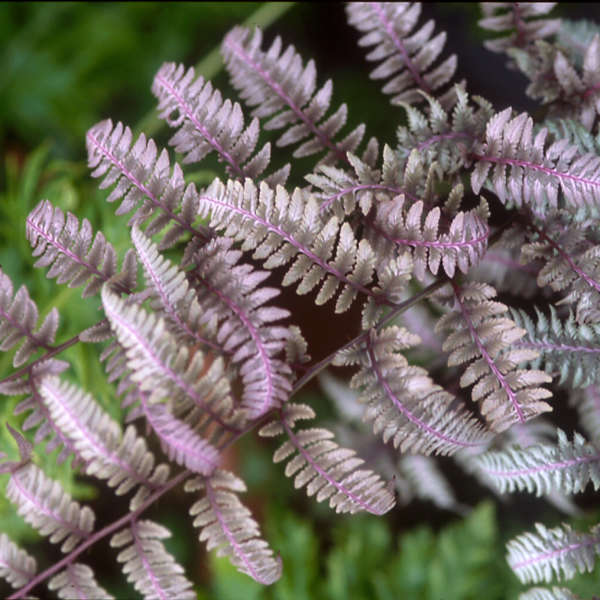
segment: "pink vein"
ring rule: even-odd
[[[60,396],[56,392],[54,388],[46,384],[42,387],[51,397],[53,402],[65,413],[83,436],[91,447],[95,448],[98,455],[118,466],[123,471],[129,474],[129,476],[140,484],[152,489],[156,489],[156,485],[145,479],[132,468],[130,464],[121,460],[119,456],[105,445],[101,443],[97,436],[90,429],[88,424],[80,421],[77,414],[70,409],[67,403],[63,403]]]
[[[194,228],[167,207],[141,182],[129,171],[121,161],[105,147],[100,144],[100,143],[91,132],[88,132],[87,137],[101,153],[105,157],[116,166],[117,166],[123,175],[151,200],[156,207],[158,207],[173,220],[186,230],[202,239],[207,239],[206,234]]]
[[[581,346],[573,346],[566,344],[555,344],[548,342],[516,341],[515,347],[524,348],[532,348],[555,351],[565,351],[587,353],[600,353],[600,348]]]
[[[136,244],[138,251],[138,255],[146,271],[152,280],[155,288],[162,301],[163,307],[167,313],[184,332],[197,341],[210,347],[217,351],[222,352],[222,348],[216,344],[202,337],[195,331],[180,317],[179,313],[171,301],[162,280],[158,275],[147,255],[146,248]]]
[[[201,134],[217,152],[227,160],[237,174],[241,177],[245,177],[246,175],[241,166],[236,161],[230,153],[226,151],[216,138],[210,134],[208,130],[196,117],[193,111],[186,102],[186,101],[168,81],[162,77],[159,72],[156,77],[157,81],[166,88],[169,93],[175,98],[180,109],[182,109],[196,128]]]
[[[137,532],[137,522],[133,521],[131,525],[131,530],[136,548],[139,556],[151,582],[152,586],[163,600],[168,600],[160,584],[159,580],[154,573],[150,561],[147,559],[146,554],[139,539]],[[159,556],[155,557],[160,560]],[[147,593],[143,594],[147,596]]]
[[[51,345],[41,342],[40,338],[11,316],[10,313],[3,309],[0,304],[0,316],[5,320],[10,323],[13,328],[21,332],[21,336],[27,337],[35,343],[37,348],[43,348],[48,351],[54,349]],[[22,338],[19,338],[14,342],[17,343]],[[24,303],[27,303],[28,298],[26,298]]]
[[[211,475],[218,465],[218,454],[217,450],[201,437],[184,422],[178,420],[173,416],[170,418],[185,426],[184,431],[174,431],[169,434],[165,430],[157,421],[157,416],[147,402],[147,394],[140,392],[141,403],[146,417],[152,428],[169,449],[173,449],[183,457],[184,466],[189,469],[200,473],[207,476]],[[201,463],[208,467],[199,472],[197,463]],[[162,407],[158,410],[167,410]],[[188,440],[191,435],[193,440]],[[196,460],[189,460],[192,458]]]
[[[230,308],[233,313],[237,316],[249,333],[254,342],[264,368],[264,372],[266,377],[267,388],[264,393],[264,398],[260,409],[252,408],[253,405],[252,398],[253,393],[249,392],[250,398],[247,398],[249,406],[252,410],[252,418],[258,418],[275,405],[275,392],[273,378],[273,367],[271,360],[257,329],[250,320],[243,310],[236,304],[229,297],[210,285],[206,280],[199,278],[200,282],[212,293],[216,295],[220,300]]]
[[[362,190],[382,190],[391,192],[395,194],[404,194],[412,200],[417,201],[418,198],[402,189],[397,187],[380,184],[357,184],[357,185],[342,189],[333,195],[328,197],[326,201],[321,205],[320,210],[323,211],[327,209],[333,202],[347,194]]]
[[[477,154],[471,154],[470,156],[474,159],[491,163],[525,167],[532,170],[537,170],[557,178],[562,179],[571,180],[581,184],[599,187],[600,185],[600,181],[586,178],[559,171],[534,163],[517,159],[489,156],[485,156]]]
[[[569,545],[553,551],[541,554],[511,565],[512,569],[521,569],[527,567],[532,564],[555,557],[570,551],[598,544],[600,541],[598,538],[592,538],[587,541]]]
[[[484,471],[489,474],[498,477],[504,477],[508,478],[523,475],[530,475],[541,472],[552,471],[558,469],[568,468],[576,465],[599,461],[600,459],[600,452],[599,454],[591,455],[570,460],[562,461],[551,463],[547,463],[526,469],[510,470],[505,470],[501,471],[484,468]]]
[[[230,203],[224,202],[212,197],[202,197],[201,200],[224,207],[262,225],[274,232],[286,241],[292,245],[327,272],[335,276],[338,280],[342,281],[351,287],[367,295],[375,298],[381,300],[381,297],[367,288],[350,280],[339,271],[328,264],[307,248],[301,245],[288,233],[264,219]]]
[[[481,444],[472,442],[465,442],[458,439],[452,438],[433,428],[422,420],[417,417],[404,406],[399,400],[391,388],[387,380],[383,375],[380,369],[374,352],[372,346],[371,340],[367,339],[367,350],[372,367],[379,382],[383,388],[386,394],[392,403],[408,420],[419,428],[427,432],[431,436],[442,440],[453,445],[464,447],[475,447]]]
[[[146,354],[156,366],[158,370],[163,373],[172,381],[185,393],[194,400],[199,407],[204,410],[224,428],[234,432],[237,430],[224,422],[221,417],[208,406],[204,402],[190,384],[181,378],[180,374],[162,362],[152,348],[127,321],[123,320],[118,312],[111,310],[106,304],[105,311],[111,315],[109,316],[130,334],[144,350]]]
[[[516,394],[509,386],[504,376],[497,367],[493,360],[482,343],[472,322],[469,316],[466,308],[460,296],[460,291],[456,283],[451,282],[456,298],[473,340],[477,346],[483,358],[507,395],[508,399],[513,406],[520,422],[523,423],[526,421],[522,410],[516,399]]]
[[[10,480],[14,483],[21,495],[34,506],[37,510],[58,523],[59,523],[66,527],[71,533],[70,535],[75,534],[80,538],[84,539],[90,535],[90,532],[85,531],[65,520],[58,514],[48,508],[34,496],[32,496],[19,480],[17,473],[18,471],[12,475]]]
[[[266,83],[290,108],[293,112],[302,122],[306,124],[313,133],[320,141],[323,146],[333,151],[338,159],[343,161],[349,163],[345,152],[334,143],[327,134],[317,127],[313,120],[311,120],[283,89],[261,66],[258,62],[253,61],[240,45],[233,43],[230,36],[225,38],[225,44],[229,49],[233,51],[240,60],[250,66]]]
[[[600,293],[600,284],[578,266],[576,265],[574,261],[561,247],[558,243],[551,238],[544,232],[531,223],[531,228],[554,249],[558,252],[558,253],[574,272],[581,278],[591,287]]]
[[[284,416],[280,414],[280,420],[284,427],[288,437],[297,450],[318,474],[330,484],[364,510],[373,514],[380,515],[384,513],[364,501],[359,497],[343,486],[323,469],[318,464],[302,445],[289,427]]]
[[[384,11],[381,3],[371,3],[371,6],[376,13],[380,20],[393,44],[401,54],[406,66],[417,85],[426,92],[430,93],[431,89],[425,81],[421,77],[418,71],[410,58],[406,48],[394,30],[390,21],[387,17]]]
[[[88,597],[83,590],[79,584],[79,581],[75,575],[73,571],[73,564],[70,564],[67,568],[67,572],[68,578],[74,588],[77,592],[77,598],[84,600]]]
[[[232,547],[235,554],[243,563],[251,576],[254,580],[263,583],[267,583],[264,579],[260,577],[248,558],[237,541],[234,534],[228,526],[218,506],[213,489],[208,480],[205,483],[206,494],[216,518],[224,533]]]

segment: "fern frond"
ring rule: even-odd
[[[271,152],[270,143],[266,144],[252,157],[257,144],[260,131],[256,117],[245,129],[243,112],[239,104],[223,99],[219,90],[214,89],[210,81],[205,81],[200,75],[196,80],[194,69],[171,63],[164,63],[155,76],[152,91],[159,101],[159,114],[171,127],[179,129],[169,142],[177,152],[184,154],[183,164],[199,162],[212,151],[217,151],[220,160],[227,163],[227,170],[232,176],[242,179],[248,178],[256,179],[264,172],[270,161]],[[272,185],[285,184],[290,168],[289,163],[266,180]]]
[[[349,223],[340,224],[335,215],[325,221],[320,217],[318,204],[315,197],[296,187],[291,197],[280,185],[274,191],[262,182],[259,189],[248,179],[244,184],[230,179],[225,187],[217,178],[200,198],[200,216],[210,217],[210,226],[242,243],[242,251],[254,250],[253,258],[265,260],[264,267],[270,269],[288,264],[295,259],[281,282],[285,286],[300,281],[296,291],[300,294],[308,293],[323,281],[316,299],[316,304],[323,304],[332,298],[341,285],[342,289],[337,299],[335,312],[347,311],[359,292],[382,303],[388,302],[385,289],[375,291],[367,287],[372,281],[375,267],[375,255],[367,240],[357,241]]]
[[[13,588],[19,588],[29,582],[34,577],[37,570],[37,565],[35,559],[13,542],[5,533],[0,533],[0,576],[8,581]]]
[[[134,305],[128,305],[105,286],[101,292],[104,309],[119,342],[125,349],[132,380],[139,385],[141,391],[150,393],[149,403],[153,404],[166,399],[180,411],[194,406],[212,418],[225,429],[230,430],[229,420],[232,407],[229,382],[224,376],[223,359],[216,359],[207,368],[207,361],[200,351],[192,352],[190,347],[179,342],[170,334],[163,319]]]
[[[19,514],[42,535],[48,536],[51,543],[62,543],[61,550],[68,554],[80,541],[90,535],[94,527],[95,515],[90,508],[72,500],[70,496],[62,487],[60,483],[47,477],[43,471],[29,460],[29,456],[22,449],[27,446],[21,437],[20,449],[21,461],[0,463],[0,472],[9,472],[10,476],[5,493],[7,499],[15,505]],[[29,445],[27,452],[32,451]]]
[[[389,249],[381,247],[384,239],[393,248],[411,251],[414,265],[414,272],[417,279],[424,280],[428,270],[436,276],[441,266],[448,277],[453,278],[457,269],[466,274],[479,261],[487,249],[487,241],[490,233],[486,217],[488,213],[487,204],[483,200],[480,207],[467,212],[459,211],[448,224],[440,222],[445,220],[440,207],[424,211],[424,204],[422,200],[406,205],[406,196],[400,195],[391,200],[378,203],[375,219],[370,223],[372,230],[367,236],[378,255],[389,255]]]
[[[70,442],[85,463],[85,473],[107,481],[108,485],[116,488],[115,493],[121,496],[140,485],[131,505],[137,507],[148,494],[168,478],[169,469],[166,464],[155,465],[154,455],[147,449],[145,439],[137,435],[134,427],[130,425],[122,435],[120,426],[95,401],[91,395],[85,393],[74,385],[61,381],[56,377],[46,377],[39,383],[39,392],[56,426]]]
[[[448,367],[469,363],[460,380],[461,388],[475,384],[471,394],[474,402],[482,401],[481,410],[493,431],[502,431],[515,423],[523,423],[541,413],[552,410],[551,406],[541,400],[552,395],[550,391],[536,385],[551,382],[551,377],[539,370],[516,368],[520,363],[537,358],[538,354],[535,350],[515,347],[515,343],[525,335],[525,331],[517,327],[513,321],[504,315],[509,311],[504,304],[490,300],[497,294],[494,288],[486,284],[470,282],[460,288],[452,281],[451,297],[454,306],[452,311],[443,315],[436,325],[436,332],[449,332],[442,349],[448,353]]]
[[[501,493],[511,493],[517,490],[526,490],[539,496],[557,491],[567,494],[582,492],[590,481],[596,491],[600,486],[600,450],[586,440],[579,434],[575,433],[573,441],[569,442],[565,433],[559,429],[557,444],[530,446],[524,449],[514,446],[501,452],[486,452],[477,459],[484,473],[494,481]]]
[[[258,435],[270,437],[285,434],[288,438],[275,453],[273,459],[275,463],[283,461],[293,456],[286,466],[285,473],[289,478],[295,475],[294,484],[296,489],[306,486],[308,496],[316,495],[317,502],[329,499],[329,506],[337,511],[354,513],[363,510],[378,515],[388,512],[395,504],[394,496],[380,476],[367,469],[360,468],[364,463],[353,450],[341,448],[331,439],[335,436],[329,430],[321,428],[312,428],[294,432],[295,421],[302,419],[315,418],[315,413],[309,406],[297,404],[286,404],[279,412],[279,417],[261,429]]]
[[[112,600],[114,597],[101,587],[95,579],[93,570],[89,566],[79,563],[68,564],[65,570],[52,578],[48,583],[49,590],[55,591],[59,598],[66,600],[70,600],[74,598],[81,600]]]
[[[594,234],[592,229],[587,233],[585,225],[573,224],[564,212],[560,211],[549,215],[544,221],[544,231],[530,223],[533,240],[523,246],[521,250],[521,260],[525,263],[540,259],[546,263],[538,274],[537,281],[539,286],[549,285],[555,291],[569,291],[561,303],[572,303],[576,305],[577,322],[598,321],[600,317],[600,246],[590,239]]]
[[[70,211],[65,215],[59,206],[54,206],[47,200],[42,200],[26,219],[26,232],[33,249],[33,256],[38,258],[34,266],[44,268],[50,267],[47,274],[47,278],[56,278],[59,284],[67,283],[69,287],[78,287],[88,282],[82,293],[82,297],[94,296],[100,289],[103,284],[117,274],[117,262],[115,250],[99,230],[94,237],[91,225],[86,218],[80,223]],[[129,251],[123,261],[122,270],[119,275],[118,287],[125,292],[131,292],[136,287],[137,267],[133,253]]]
[[[205,440],[187,423],[177,418],[162,404],[149,405],[142,399],[144,414],[148,422],[160,440],[161,447],[170,460],[174,461],[191,471],[202,474],[210,474],[215,470],[220,461],[219,451]]]
[[[419,92],[432,94],[445,86],[455,75],[457,60],[455,53],[434,67],[443,50],[446,40],[446,32],[441,32],[433,36],[435,21],[429,20],[422,27],[417,26],[421,11],[421,3],[359,2],[351,2],[346,5],[347,21],[362,34],[358,44],[366,47],[375,46],[366,57],[368,61],[382,61],[370,74],[371,79],[388,79],[382,90],[384,94],[392,95],[391,104],[410,104],[422,101],[423,97]],[[446,104],[452,104],[453,96],[450,91],[441,101]]]
[[[330,79],[317,91],[315,62],[310,60],[304,68],[302,59],[293,46],[289,46],[282,52],[282,41],[278,36],[267,51],[261,50],[262,32],[256,27],[253,33],[244,27],[235,27],[226,36],[222,45],[222,52],[233,86],[248,105],[255,108],[252,114],[259,118],[271,117],[262,127],[267,130],[287,128],[276,142],[277,146],[285,146],[306,140],[292,153],[295,158],[311,155],[322,150],[329,151],[321,162],[328,163],[340,160],[346,162],[346,152],[355,152],[363,137],[365,128],[362,123],[341,140],[336,141],[335,136],[346,123],[347,108],[344,103],[330,117],[325,117],[330,106],[333,87]]]
[[[523,310],[511,309],[511,315],[516,325],[526,330],[527,335],[514,345],[518,348],[528,348],[536,350],[540,355],[530,363],[533,368],[542,368],[550,374],[557,374],[559,378],[558,383],[562,385],[567,384],[573,388],[586,387],[600,382],[600,324],[577,324],[572,313],[564,320],[559,319],[555,307],[551,306],[549,318],[536,308],[537,323]]]
[[[208,550],[216,549],[218,556],[228,556],[232,564],[241,572],[266,585],[270,585],[281,577],[282,562],[279,556],[275,558],[267,543],[260,538],[260,529],[248,510],[240,501],[236,493],[246,491],[244,482],[228,471],[217,470],[210,478],[195,478],[186,482],[185,487],[186,492],[204,491],[204,497],[193,504],[189,511],[194,518],[193,526],[201,528],[200,541],[206,541]]]
[[[425,113],[413,106],[402,104],[407,116],[407,126],[402,125],[397,128],[398,143],[396,151],[402,162],[406,162],[414,152],[421,162],[426,165],[436,163],[443,173],[447,175],[453,174],[468,165],[468,155],[476,143],[483,138],[487,123],[494,114],[494,109],[489,102],[478,96],[470,96],[459,86],[455,86],[456,103],[450,115],[436,99],[426,95],[429,110]],[[474,102],[474,107],[470,100]]]
[[[99,187],[105,188],[116,184],[106,201],[122,200],[116,214],[126,214],[136,207],[136,211],[128,223],[142,225],[154,217],[145,230],[147,235],[153,235],[163,230],[170,221],[174,222],[161,241],[160,249],[172,246],[183,233],[187,232],[201,240],[207,240],[211,234],[203,227],[199,228],[192,225],[196,217],[198,194],[193,184],[185,185],[182,169],[175,163],[172,172],[167,151],[163,149],[159,155],[155,142],[142,134],[132,146],[133,134],[129,128],[120,123],[113,127],[112,121],[106,119],[90,129],[87,134],[88,161],[93,177],[104,177]]]
[[[533,136],[533,119],[525,112],[511,119],[512,109],[508,108],[492,117],[487,125],[485,141],[477,146],[471,156],[476,162],[471,178],[472,189],[477,195],[489,174],[492,188],[502,202],[511,207],[528,206],[543,215],[546,210],[559,207],[559,192],[561,190],[565,208],[574,213],[579,212],[588,213],[600,210],[600,157],[592,153],[580,154],[578,147],[562,139],[555,141],[546,148],[547,128],[542,128]]]
[[[575,407],[579,416],[579,422],[590,439],[594,442],[600,439],[600,388],[594,384],[585,388],[574,391],[569,397],[570,405]]]
[[[171,326],[170,330],[177,339],[181,339],[187,343],[201,343],[219,352],[222,348],[210,340],[211,333],[214,328],[206,317],[203,309],[198,302],[195,291],[190,287],[184,272],[158,252],[158,247],[134,224],[131,234],[133,243],[140,262],[144,269],[146,284],[146,288],[151,294],[150,305],[153,310],[159,312]]]
[[[146,600],[163,600],[167,598],[176,598],[180,600],[195,600],[197,596],[190,581],[183,575],[184,570],[166,549],[160,540],[172,536],[168,529],[150,520],[132,521],[130,527],[115,534],[110,541],[111,548],[128,546],[119,552],[117,560],[123,564],[123,572],[127,575],[127,579]]]
[[[217,322],[215,340],[231,357],[231,362],[237,366],[243,387],[241,407],[248,411],[248,419],[256,419],[271,409],[281,406],[288,398],[292,388],[292,373],[288,365],[279,357],[284,350],[289,334],[288,328],[277,322],[289,316],[289,311],[264,303],[280,294],[278,289],[259,285],[270,275],[267,271],[254,270],[251,266],[240,262],[242,252],[231,249],[231,239],[219,238],[208,243],[195,256],[195,267],[191,274],[192,281],[197,284],[198,301],[206,315],[212,315]]]
[[[495,32],[510,33],[506,36],[484,42],[485,47],[489,50],[495,52],[503,52],[512,47],[522,48],[540,39],[553,35],[559,31],[561,23],[560,19],[535,18],[549,14],[556,4],[555,2],[481,2],[480,4],[484,17],[479,22],[480,27]]]
[[[51,350],[54,340],[59,321],[58,309],[53,308],[35,332],[38,320],[38,307],[30,297],[26,287],[22,285],[13,297],[13,285],[11,279],[0,269],[0,351],[6,351],[23,342],[16,352],[13,359],[13,366],[18,367],[27,361],[32,354],[41,349]]]
[[[581,600],[580,597],[575,595],[568,588],[559,588],[554,586],[551,590],[546,588],[532,588],[526,592],[521,594],[520,595],[518,600]]]
[[[420,341],[418,337],[399,327],[388,327],[379,333],[371,332],[366,344],[339,353],[334,363],[340,365],[360,365],[360,371],[351,379],[351,387],[360,390],[359,401],[366,405],[363,420],[372,421],[374,432],[382,435],[385,442],[390,441],[403,452],[427,454],[434,453],[451,454],[461,449],[474,447],[485,443],[487,435],[477,421],[461,408],[453,407],[454,397],[432,381],[424,369],[410,365],[400,351],[415,345]]]
[[[578,572],[582,573],[593,569],[596,554],[600,553],[600,532],[597,525],[591,529],[589,534],[580,533],[575,531],[567,524],[551,529],[537,522],[536,527],[537,533],[528,532],[518,536],[507,543],[507,560],[510,566],[522,583],[552,582],[553,577],[571,579]]]

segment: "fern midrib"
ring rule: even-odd
[[[312,119],[308,118],[301,108],[296,104],[276,81],[272,79],[268,72],[263,69],[260,64],[254,61],[239,45],[232,42],[229,36],[225,40],[224,44],[230,48],[242,62],[250,66],[281,99],[287,104],[298,119],[302,121],[319,140],[324,147],[330,149],[335,155],[337,159],[350,164],[345,152],[338,147],[327,134],[326,134],[316,125]]]

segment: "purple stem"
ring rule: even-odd
[[[164,592],[159,583],[158,579],[154,573],[150,562],[146,556],[146,554],[142,547],[137,531],[137,522],[134,520],[131,524],[130,528],[133,538],[134,544],[137,550],[137,554],[140,558],[144,569],[148,575],[152,584],[152,588],[157,592],[156,597],[160,597],[163,600],[168,600]],[[145,596],[149,595],[147,591],[145,591]]]
[[[165,493],[177,485],[190,476],[190,472],[186,470],[181,473],[170,480],[150,496],[142,503],[138,509],[126,515],[92,535],[74,550],[62,559],[38,575],[27,584],[8,597],[7,600],[17,600],[23,597],[32,589],[59,571],[64,567],[72,563],[80,554],[103,538],[136,519],[159,498]]]
[[[569,545],[559,549],[544,553],[539,554],[535,556],[511,565],[511,569],[515,570],[524,568],[541,561],[547,560],[568,552],[582,548],[593,546],[600,543],[600,538],[591,538],[586,541]]]

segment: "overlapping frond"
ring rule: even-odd
[[[97,582],[94,576],[93,570],[88,566],[81,563],[69,563],[65,569],[48,581],[48,589],[55,592],[59,598],[66,600],[71,600],[75,598],[82,600],[113,600],[114,597],[101,587]]]
[[[600,551],[600,532],[598,526],[593,527],[588,534],[576,532],[567,524],[550,529],[536,522],[536,533],[528,532],[516,537],[507,544],[507,561],[521,582],[526,583],[551,582],[554,577],[567,579],[571,579],[578,572],[582,573],[593,569],[596,556]]]
[[[351,387],[359,390],[359,402],[366,404],[363,419],[373,423],[374,432],[381,435],[386,443],[390,441],[403,452],[427,454],[434,453],[451,454],[461,449],[483,445],[487,436],[480,424],[461,407],[455,407],[455,397],[433,382],[423,368],[410,365],[400,351],[420,343],[418,337],[399,327],[388,327],[379,333],[371,332],[367,342],[340,353],[336,359],[335,364],[360,365],[360,371],[352,378]]]
[[[200,541],[206,541],[208,550],[216,549],[218,556],[228,556],[233,565],[256,581],[268,585],[278,580],[281,575],[282,563],[279,556],[274,557],[273,552],[266,542],[260,537],[260,529],[250,512],[240,501],[236,494],[246,490],[244,482],[228,471],[218,470],[209,478],[196,478],[185,483],[185,490],[189,492],[203,491],[205,495],[191,506],[190,514],[195,517],[193,523],[195,527],[201,528]]]
[[[560,19],[537,18],[549,14],[556,4],[555,2],[480,2],[484,18],[478,22],[481,27],[490,31],[508,33],[508,35],[483,42],[486,48],[494,52],[502,52],[512,47],[523,48],[536,41],[554,34],[559,31],[561,23]]]
[[[23,284],[13,296],[13,285],[11,279],[0,269],[0,351],[7,351],[22,342],[15,354],[13,360],[13,366],[17,367],[26,362],[33,353],[40,349],[49,350],[54,340],[59,321],[58,310],[54,307],[38,327],[38,307],[30,297],[27,289]]]
[[[556,491],[568,494],[582,492],[590,481],[596,491],[600,486],[600,449],[575,432],[573,442],[569,442],[565,433],[559,429],[557,444],[536,445],[523,448],[513,446],[500,452],[486,452],[477,458],[483,472],[494,481],[501,493],[525,490],[538,496]]]
[[[410,251],[413,259],[415,276],[420,280],[424,279],[428,271],[437,276],[441,266],[448,277],[454,277],[457,270],[466,273],[479,261],[486,251],[489,234],[487,219],[489,212],[487,204],[483,199],[479,208],[468,211],[460,211],[450,221],[438,206],[427,211],[422,200],[407,204],[405,195],[401,194],[392,200],[379,202],[374,220],[370,223],[372,230],[367,232],[367,237],[378,255],[389,255],[393,248]]]
[[[167,479],[170,470],[166,464],[155,465],[154,455],[148,450],[145,439],[137,435],[135,428],[130,424],[123,434],[119,424],[110,417],[91,396],[70,383],[60,381],[58,377],[45,377],[39,384],[39,392],[55,425],[74,448],[79,458],[85,462],[85,472],[98,478],[107,480],[108,486],[116,488],[115,494],[124,494],[139,486],[136,494],[131,501],[133,508],[137,507],[149,493]]]
[[[422,101],[423,97],[419,92],[430,94],[437,93],[452,79],[456,71],[457,59],[454,54],[435,65],[443,50],[446,40],[446,31],[434,35],[435,23],[432,19],[421,26],[417,26],[421,11],[421,3],[363,2],[349,2],[346,6],[348,22],[362,34],[358,44],[365,47],[375,46],[366,56],[367,60],[381,63],[370,73],[371,79],[388,79],[382,90],[384,94],[392,95],[391,104],[410,104]],[[451,91],[439,99],[445,104],[452,104],[455,98]]]
[[[283,286],[300,281],[296,293],[304,294],[321,285],[315,303],[323,304],[332,298],[341,285],[335,308],[336,312],[344,312],[349,308],[359,292],[369,297],[377,298],[379,303],[387,301],[385,285],[378,292],[366,286],[372,283],[375,267],[375,255],[369,243],[365,239],[358,241],[348,223],[340,224],[336,215],[324,220],[321,216],[316,198],[297,187],[291,196],[279,185],[274,191],[262,182],[258,189],[250,179],[243,184],[229,179],[226,186],[217,179],[200,198],[200,215],[210,217],[210,226],[242,243],[242,250],[254,250],[253,258],[265,260],[264,267],[271,269],[293,262],[282,281]],[[395,283],[390,277],[390,286]]]
[[[282,52],[282,41],[278,36],[267,51],[261,50],[262,32],[257,27],[253,31],[239,26],[232,29],[225,38],[222,45],[222,53],[234,87],[249,107],[256,107],[252,114],[259,118],[270,118],[262,127],[267,130],[286,129],[276,142],[277,146],[286,146],[303,142],[292,154],[296,158],[328,150],[322,162],[346,161],[346,152],[354,152],[363,138],[365,127],[361,124],[340,140],[335,137],[347,120],[347,107],[343,103],[331,116],[326,116],[330,106],[333,87],[330,79],[317,91],[316,70],[314,61],[310,60],[304,67],[302,58],[291,44]]]
[[[117,259],[115,250],[99,230],[94,237],[91,225],[86,218],[80,222],[70,211],[65,215],[59,206],[54,206],[47,200],[42,200],[27,217],[26,226],[27,237],[33,247],[33,256],[38,258],[34,266],[44,268],[50,267],[47,274],[47,278],[57,278],[57,282],[61,284],[67,283],[69,287],[77,287],[87,283],[81,295],[87,297],[96,294],[104,283],[117,274]],[[124,291],[130,292],[136,287],[137,267],[134,254],[129,251],[125,257],[119,277],[118,287]]]
[[[175,340],[166,327],[164,319],[135,305],[129,305],[104,286],[102,293],[104,309],[119,342],[125,349],[132,380],[137,384],[142,392],[148,392],[150,405],[165,400],[180,413],[195,407],[212,418],[224,428],[228,430],[232,407],[229,381],[224,375],[223,359],[218,358],[209,365],[203,353]]]
[[[395,504],[394,495],[386,483],[379,475],[368,469],[360,468],[364,463],[353,450],[342,448],[333,440],[334,434],[329,430],[322,428],[313,428],[294,431],[296,420],[315,418],[315,412],[308,406],[299,404],[286,404],[279,412],[278,418],[263,427],[260,431],[260,435],[270,437],[284,434],[288,437],[275,453],[273,459],[276,463],[290,459],[285,468],[285,474],[289,477],[295,476],[294,483],[295,488],[306,487],[308,496],[316,495],[317,503],[328,499],[330,507],[339,512],[355,513],[361,510],[380,515],[390,510]]]
[[[9,430],[18,444],[20,461],[3,461],[0,465],[0,473],[9,473],[10,477],[5,492],[6,498],[15,505],[19,514],[42,535],[48,536],[51,543],[62,543],[61,550],[66,553],[73,549],[81,540],[89,536],[94,527],[95,515],[91,508],[82,506],[71,498],[58,481],[53,480],[46,476],[44,472],[31,461],[32,446],[17,432],[8,426]],[[30,561],[25,560],[24,568],[29,571],[32,566]]]
[[[490,119],[486,128],[485,141],[476,146],[471,156],[476,162],[471,178],[473,192],[478,193],[489,175],[492,190],[509,208],[527,206],[542,215],[550,208],[565,208],[571,212],[598,213],[600,201],[600,157],[593,153],[581,154],[577,146],[564,139],[556,140],[546,148],[547,128],[542,128],[534,135],[532,118],[525,112],[511,119],[513,109],[507,108]]]
[[[270,161],[271,150],[270,143],[265,144],[253,157],[260,131],[258,121],[255,117],[246,128],[242,110],[238,103],[233,103],[228,99],[223,99],[219,89],[214,89],[210,81],[206,81],[199,75],[196,79],[194,68],[185,69],[183,65],[172,63],[164,63],[155,76],[152,91],[159,101],[160,116],[173,128],[179,128],[169,142],[177,151],[185,155],[183,163],[192,163],[201,161],[205,156],[214,151],[219,155],[220,160],[226,163],[228,172],[233,176],[241,179],[248,178],[255,179],[262,175]],[[285,184],[290,168],[288,164],[265,180],[272,185]]]
[[[215,350],[221,351],[220,347],[210,340],[214,326],[199,303],[194,289],[190,287],[184,271],[158,252],[158,247],[134,224],[131,234],[133,243],[140,262],[143,266],[146,283],[146,289],[150,294],[150,305],[152,309],[162,315],[169,326],[170,331],[176,339],[192,344],[200,343],[211,347]]]
[[[107,200],[111,202],[122,200],[116,214],[126,214],[135,208],[136,211],[130,219],[130,224],[143,224],[152,219],[145,230],[147,235],[153,235],[163,230],[168,224],[173,223],[161,241],[161,249],[173,245],[185,231],[203,241],[211,237],[206,228],[193,226],[197,211],[198,193],[193,184],[185,185],[182,170],[176,162],[171,170],[168,152],[163,149],[159,154],[155,142],[141,134],[134,144],[131,129],[119,122],[114,128],[111,120],[105,120],[92,127],[87,134],[88,161],[93,177],[103,177],[101,189],[115,185]]]
[[[600,439],[600,387],[596,385],[591,385],[585,388],[577,390],[570,394],[569,399],[571,405],[575,407],[579,416],[579,421],[583,429],[587,434],[590,440],[595,442]]]
[[[555,291],[569,291],[561,302],[575,304],[577,322],[596,322],[600,320],[600,246],[594,240],[594,228],[572,223],[563,212],[559,211],[548,216],[545,221],[543,230],[532,224],[532,232],[529,243],[524,244],[521,249],[521,261],[527,263],[537,260],[543,261],[544,265],[538,273],[537,282],[539,286],[549,286]]]
[[[468,164],[468,155],[476,143],[483,138],[487,123],[494,113],[492,105],[480,96],[471,96],[457,84],[454,90],[456,97],[456,104],[451,113],[445,109],[439,101],[427,95],[423,96],[429,105],[426,113],[413,106],[402,104],[406,112],[407,124],[399,126],[397,130],[398,145],[396,151],[400,159],[405,162],[414,151],[418,157],[426,166],[435,163],[442,172],[448,175],[456,172]]]
[[[5,579],[15,588],[20,588],[33,578],[37,569],[37,565],[35,559],[13,542],[5,533],[0,533],[0,577]]]
[[[237,366],[243,387],[241,407],[247,411],[250,419],[258,418],[272,408],[281,406],[288,398],[292,387],[292,371],[281,356],[290,332],[280,321],[289,316],[289,311],[265,303],[279,295],[279,289],[260,285],[268,277],[270,272],[255,270],[251,265],[239,262],[243,253],[231,248],[232,239],[220,238],[211,241],[195,254],[195,266],[191,276],[197,288],[198,299],[206,318],[210,316],[217,322],[215,340],[231,358],[231,362]]]
[[[474,282],[470,282],[459,288],[454,282],[445,292],[454,309],[441,317],[436,326],[436,331],[448,333],[442,349],[448,353],[448,367],[469,363],[460,380],[461,388],[475,384],[471,393],[473,401],[482,402],[481,411],[493,430],[501,431],[516,423],[522,423],[552,408],[542,399],[552,396],[551,391],[537,386],[551,381],[551,377],[539,370],[516,368],[520,363],[537,358],[538,354],[536,350],[516,347],[515,343],[525,335],[525,331],[517,327],[513,321],[506,316],[508,309],[504,304],[492,300],[497,293],[491,285]]]
[[[566,319],[560,319],[555,308],[550,305],[550,315],[546,316],[539,309],[535,309],[537,318],[536,322],[523,310],[511,309],[511,315],[516,325],[526,330],[527,335],[516,343],[515,347],[535,349],[539,356],[530,363],[533,368],[542,368],[551,375],[559,375],[558,384],[563,385],[567,384],[572,388],[586,387],[600,382],[600,324],[592,323],[588,325],[577,323],[571,312]]]
[[[183,574],[184,570],[166,549],[161,540],[172,536],[168,529],[150,520],[136,520],[126,529],[120,531],[111,537],[110,546],[119,548],[126,546],[117,556],[117,560],[123,564],[123,571],[127,579],[146,600],[163,600],[170,598],[181,600],[194,600],[198,597],[192,588],[192,584]]]

